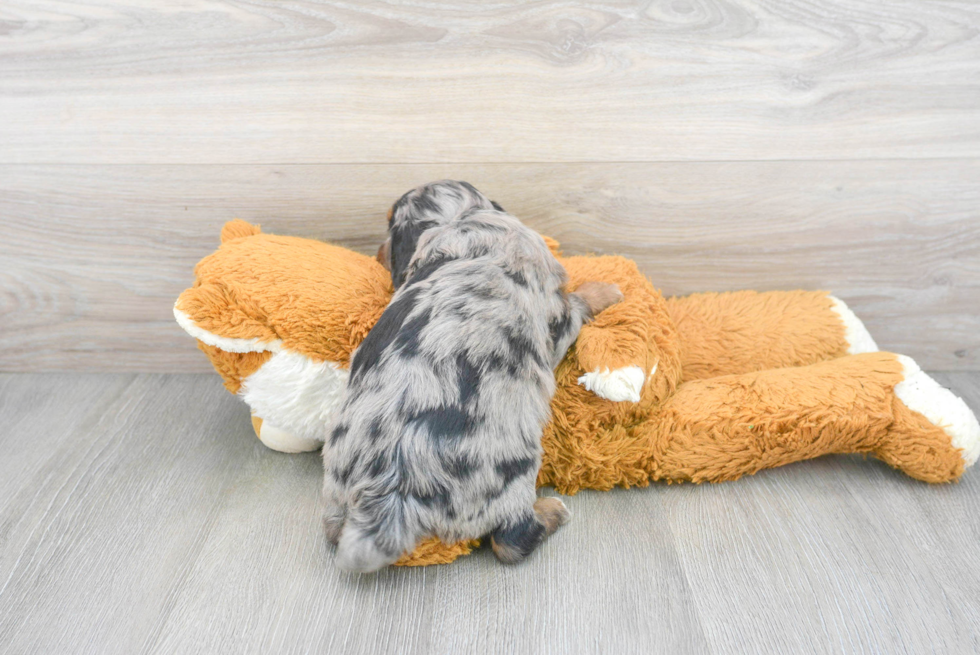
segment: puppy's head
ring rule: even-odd
[[[379,250],[377,258],[391,273],[393,283],[396,289],[404,283],[409,264],[415,252],[419,238],[427,230],[448,223],[474,209],[493,209],[503,211],[502,207],[488,198],[467,182],[444,180],[421,186],[406,193],[393,205],[388,214],[388,238]]]

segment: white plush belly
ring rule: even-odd
[[[348,371],[333,362],[315,362],[302,355],[286,351],[276,353],[257,371],[243,380],[239,394],[250,407],[253,413],[276,427],[300,438],[324,442],[326,430],[332,417],[338,410],[348,377]]]

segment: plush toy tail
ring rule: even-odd
[[[253,225],[240,219],[235,219],[226,223],[221,230],[221,243],[225,243],[232,240],[259,234],[261,230],[259,225]]]

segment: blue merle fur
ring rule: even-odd
[[[566,274],[539,235],[465,183],[441,182],[405,193],[392,209],[388,250],[396,293],[375,327],[354,354],[342,408],[324,448],[324,496],[328,537],[339,542],[337,564],[349,570],[373,571],[392,562],[426,536],[436,536],[448,543],[490,534],[526,555],[545,534],[534,517],[535,481],[541,460],[541,435],[550,413],[550,400],[554,392],[554,370],[591,314],[584,300],[565,291]]]

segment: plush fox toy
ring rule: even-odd
[[[868,453],[917,479],[934,483],[954,481],[980,457],[980,424],[963,401],[929,377],[908,357],[879,351],[862,323],[841,301],[823,292],[739,292],[664,299],[630,260],[615,256],[562,257],[554,240],[548,242],[568,272],[570,291],[586,279],[617,283],[625,298],[588,323],[556,372],[557,390],[543,439],[544,455],[537,482],[570,494],[584,488],[606,490],[616,486],[646,486],[651,480],[720,482],[768,468],[831,453]],[[220,249],[197,264],[195,285],[180,295],[174,307],[175,318],[205,352],[229,389],[249,405],[256,434],[268,447],[288,453],[317,450],[344,390],[351,355],[383,312],[393,293],[389,273],[374,259],[322,241],[262,234],[258,226],[235,220],[223,226]],[[402,558],[401,564],[445,563],[472,549],[473,543],[446,545],[430,540]]]

